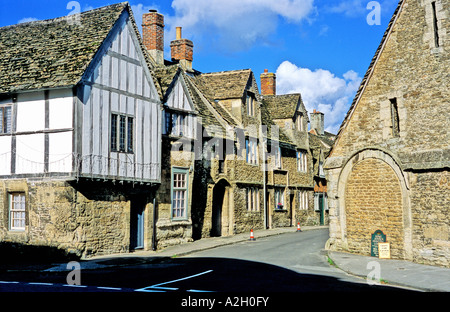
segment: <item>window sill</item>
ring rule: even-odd
[[[289,211],[286,209],[274,209],[274,212],[280,212],[285,213]]]
[[[123,151],[111,150],[111,153],[126,154],[128,154],[133,155],[134,153],[134,151],[130,152]]]

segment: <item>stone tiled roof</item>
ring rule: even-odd
[[[19,24],[0,28],[0,93],[10,93],[25,90],[73,86],[77,84],[88,67],[94,56],[125,9],[129,11],[134,26],[134,20],[127,1],[74,15],[47,20]]]
[[[244,92],[249,83],[252,71],[249,69],[245,69],[243,70],[227,71],[223,72],[207,73],[202,74],[195,77],[196,84],[201,88],[203,92],[211,101],[235,98],[241,98],[244,96]]]
[[[270,114],[273,119],[284,119],[293,118],[297,109],[297,105],[301,100],[302,102],[301,95],[302,94],[297,93],[293,94],[279,95],[267,95],[263,96],[263,102]]]

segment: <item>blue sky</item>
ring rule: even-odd
[[[277,74],[277,94],[298,92],[302,94],[306,107],[310,112],[314,109],[325,112],[325,126],[328,131],[336,133],[348,109],[361,80],[367,69],[399,0],[227,0],[131,0],[130,3],[138,24],[141,25],[141,15],[151,9],[156,9],[165,16],[166,59],[170,55],[169,48],[170,41],[175,38],[175,27],[183,26],[183,37],[194,41],[194,68],[202,72],[210,72],[251,68],[255,74],[259,84],[259,75],[266,69]],[[75,2],[63,0],[32,1],[26,0],[0,0],[0,27],[26,21],[48,19],[67,15],[78,8],[83,11],[115,3],[122,0],[79,0]],[[376,13],[374,3],[379,5],[380,24],[368,25],[367,16]]]

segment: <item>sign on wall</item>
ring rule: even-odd
[[[380,230],[376,230],[371,236],[371,256],[374,257],[379,257],[379,251],[378,244],[381,243],[385,243],[386,241],[386,235]]]

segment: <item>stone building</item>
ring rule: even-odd
[[[151,228],[152,220],[144,217],[144,213],[152,208],[155,198],[155,192],[161,182],[161,103],[151,72],[153,61],[144,47],[128,3],[121,3],[71,16],[4,27],[0,29],[0,241],[57,248],[85,256],[105,253],[126,252],[133,248],[147,245],[152,238],[143,232],[144,224]]]
[[[260,75],[262,90],[260,94],[254,73],[250,69],[221,72],[201,73],[193,69],[193,42],[182,38],[182,30],[178,26],[176,38],[171,44],[171,60],[165,60],[163,47],[164,17],[154,10],[143,15],[143,38],[150,55],[157,55],[160,61],[154,69],[154,74],[165,112],[163,121],[162,180],[157,196],[156,245],[162,247],[212,236],[226,236],[258,229],[282,226],[321,224],[327,224],[325,201],[322,210],[314,206],[314,183],[319,171],[319,160],[323,163],[324,149],[331,146],[324,136],[308,133],[308,114],[299,94],[285,95],[276,95],[276,75],[267,71]],[[183,215],[177,215],[179,199],[174,196],[174,188],[180,173],[186,175],[186,183],[183,191]],[[310,147],[311,135],[316,139]],[[321,189],[322,195],[326,195],[326,190]],[[193,122],[187,122],[190,115]]]
[[[449,209],[450,187],[450,141],[449,130],[450,126],[449,77],[450,68],[449,53],[450,38],[448,32],[450,28],[449,11],[450,4],[448,0],[403,0],[399,3],[337,136],[335,143],[325,165],[327,175],[330,212],[330,233],[329,248],[367,255],[371,255],[371,235],[377,230],[381,230],[390,244],[391,256],[396,259],[405,259],[427,264],[450,266],[450,228]]]
[[[286,226],[326,224],[326,201],[316,202],[317,193],[326,197],[326,191],[319,182],[322,163],[330,145],[326,134],[308,133],[309,118],[300,94],[276,95],[276,75],[267,71],[261,74],[261,94],[254,73],[249,69],[221,72],[201,73],[193,69],[194,43],[182,37],[182,29],[178,27],[176,37],[171,43],[170,61],[164,57],[164,16],[153,10],[143,15],[142,38],[138,31],[129,4],[125,2],[66,17],[27,23],[0,28],[0,184],[0,241],[54,247],[82,256],[155,249],[208,237],[232,235],[259,229]]]

